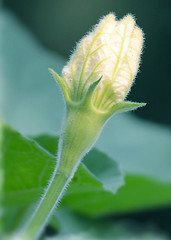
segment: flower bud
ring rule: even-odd
[[[96,88],[92,97],[92,105],[97,109],[104,112],[109,110],[114,105],[119,102],[123,101],[129,91],[138,69],[143,41],[143,35],[141,29],[135,26],[135,22],[132,16],[128,15],[118,22],[113,14],[109,14],[101,20],[99,24],[86,36],[79,42],[67,65],[63,68],[62,75],[63,80],[68,87],[68,92],[69,98],[73,101],[81,101],[85,96],[90,85],[102,77],[101,81]]]
[[[109,14],[100,20],[99,24],[94,27],[92,31],[79,42],[68,63],[63,69],[61,77],[52,70],[51,71],[61,87],[66,103],[66,117],[63,126],[61,139],[59,149],[59,156],[58,167],[59,171],[72,176],[84,155],[91,149],[103,128],[106,122],[114,113],[132,110],[145,105],[141,103],[125,102],[124,99],[129,91],[138,69],[143,41],[143,35],[141,30],[136,26],[132,16],[128,15],[119,21],[116,21],[114,14]]]

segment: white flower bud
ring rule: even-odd
[[[84,98],[89,87],[94,82],[95,82],[102,77],[101,81],[96,88],[93,94],[91,103],[98,110],[106,112],[115,104],[123,101],[129,91],[130,88],[135,77],[139,66],[139,62],[143,41],[143,35],[141,30],[135,24],[134,18],[129,14],[120,21],[116,21],[114,14],[109,14],[100,20],[99,24],[94,27],[94,29],[79,42],[67,65],[63,69],[62,74],[62,78],[69,90],[68,94],[72,102],[73,101],[80,101]]]

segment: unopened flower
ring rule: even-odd
[[[91,106],[102,112],[107,112],[118,106],[123,108],[123,103],[119,105],[115,106],[118,103],[123,102],[130,89],[137,72],[139,66],[140,56],[142,50],[143,40],[143,34],[140,28],[136,26],[134,18],[129,14],[120,21],[116,21],[114,14],[110,14],[101,19],[100,23],[87,35],[79,42],[67,65],[63,69],[61,79],[55,72],[54,74],[63,89],[64,95],[69,101],[76,102],[81,102],[85,97],[90,85],[100,79],[100,81],[94,90],[91,99]],[[131,109],[138,106],[134,103],[127,102],[126,110],[131,105]]]
[[[113,14],[110,14],[100,20],[99,24],[95,26],[93,30],[80,41],[67,64],[63,69],[61,77],[51,69],[51,71],[61,87],[66,103],[66,117],[63,125],[61,141],[60,142],[58,167],[59,171],[69,175],[74,173],[83,156],[91,149],[98,137],[105,123],[114,113],[132,110],[146,104],[123,101],[130,89],[137,72],[139,64],[143,41],[143,35],[141,29],[136,26],[134,19],[131,15],[128,15],[118,22]]]
[[[83,157],[94,145],[108,119],[116,112],[128,111],[144,105],[140,103],[126,102],[124,100],[132,84],[138,69],[143,40],[142,31],[136,25],[132,16],[128,15],[120,21],[116,21],[114,14],[109,14],[101,20],[99,24],[94,27],[93,31],[83,38],[77,46],[67,65],[63,69],[61,77],[51,69],[51,71],[60,86],[64,96],[66,104],[66,112],[61,131],[60,139],[58,148],[57,161],[52,177],[42,199],[30,219],[28,223],[24,228],[17,239],[35,239],[40,233],[54,209],[54,208],[60,200],[67,186],[73,177]]]

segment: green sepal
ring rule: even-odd
[[[122,101],[124,102],[120,102],[111,107],[110,111],[109,112],[109,117],[116,113],[119,113],[129,111],[135,110],[140,107],[142,107],[146,105],[146,103],[141,103],[131,102],[127,101],[129,102]]]
[[[50,71],[55,79],[58,83],[62,91],[64,97],[67,102],[68,100],[69,102],[70,98],[68,94],[69,88],[65,80],[58,75],[54,70],[49,68],[48,70]]]
[[[83,100],[86,105],[89,105],[92,99],[92,95],[93,95],[95,89],[101,80],[102,79],[102,75],[98,80],[92,83],[89,87],[84,98],[84,100]]]

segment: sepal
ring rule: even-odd
[[[130,111],[135,110],[140,107],[142,107],[146,105],[146,103],[140,103],[132,102],[126,101],[128,102],[122,101],[124,102],[120,102],[116,104],[112,107],[111,108],[109,111],[109,117],[116,113],[118,113]]]
[[[69,102],[70,98],[68,93],[69,89],[65,80],[58,75],[55,71],[50,68],[48,70],[51,72],[54,78],[58,83],[62,91],[64,97],[67,102],[68,100]]]
[[[89,87],[87,91],[83,101],[85,105],[87,105],[91,104],[93,94],[96,88],[100,82],[102,78],[102,75],[98,80],[92,83]]]

